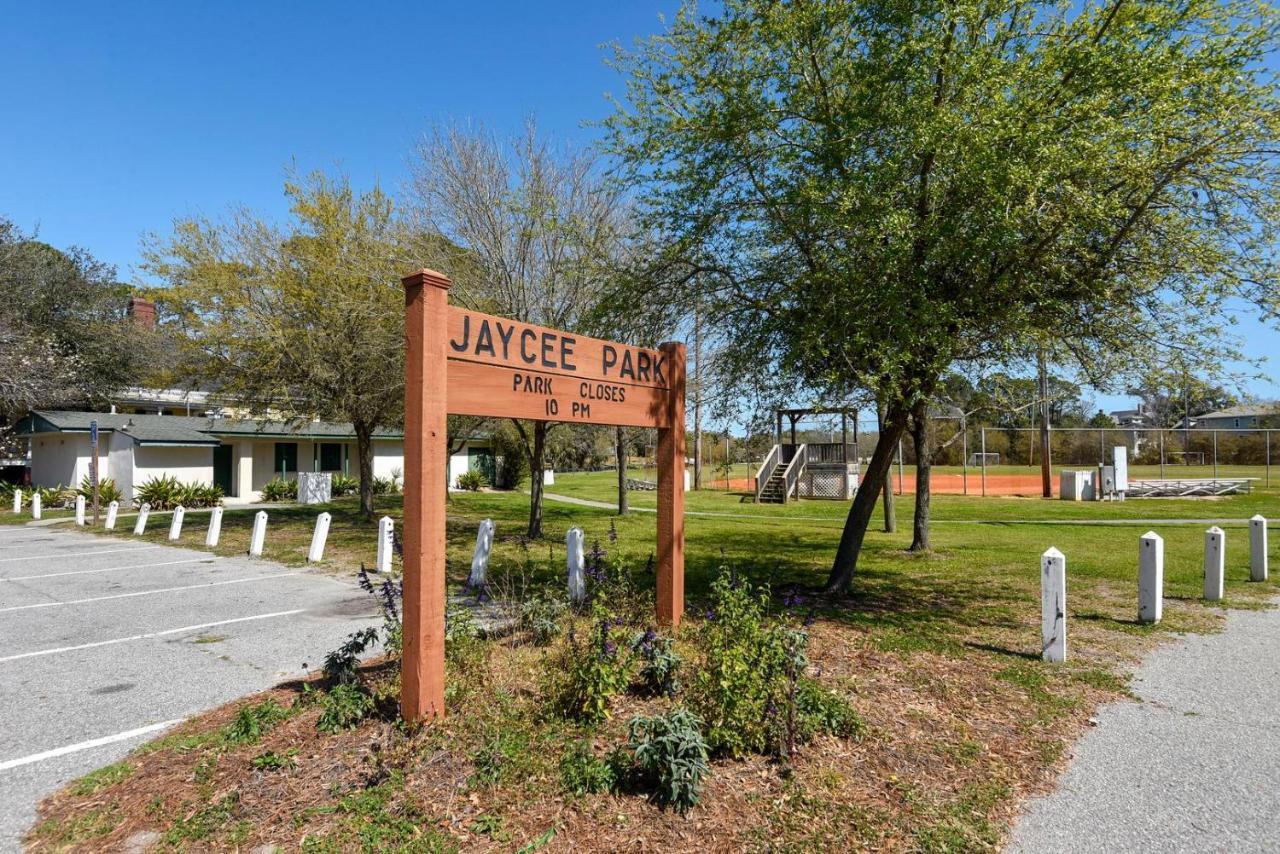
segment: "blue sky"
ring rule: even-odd
[[[405,178],[407,154],[428,122],[449,118],[478,120],[500,131],[516,130],[529,114],[558,137],[587,143],[595,134],[582,123],[608,114],[607,93],[622,91],[621,80],[603,63],[603,42],[627,42],[661,29],[660,15],[674,12],[676,0],[443,3],[92,3],[86,2],[22,3],[0,0],[0,79],[6,84],[4,118],[0,125],[0,212],[55,246],[80,245],[118,267],[122,279],[132,279],[142,232],[166,232],[174,217],[221,214],[236,203],[270,215],[285,214],[281,185],[285,168],[343,168],[359,186],[378,181],[394,192]],[[1280,336],[1247,319],[1243,326],[1251,354],[1280,359]],[[1280,388],[1269,382],[1253,384],[1255,394],[1280,398]],[[1126,399],[1097,395],[1103,407],[1126,405]]]

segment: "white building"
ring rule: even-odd
[[[136,488],[152,477],[171,476],[181,482],[220,486],[229,503],[247,503],[260,500],[262,487],[275,477],[294,479],[299,471],[359,474],[354,432],[350,424],[331,422],[277,422],[242,419],[36,410],[18,423],[15,434],[30,441],[31,483],[36,486],[77,485],[90,474],[90,422],[99,424],[99,477],[110,477],[125,496],[133,499]],[[373,437],[373,476],[403,480],[403,432],[396,430],[378,430]],[[493,467],[486,439],[471,439],[451,456],[449,469],[450,487],[464,470]]]

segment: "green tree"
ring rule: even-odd
[[[718,14],[704,15],[687,3],[665,33],[615,58],[627,78],[626,98],[607,122],[607,141],[655,227],[710,280],[707,312],[732,328],[731,340],[756,359],[841,398],[863,386],[885,405],[885,421],[835,554],[827,588],[847,590],[895,448],[919,401],[931,398],[943,373],[954,364],[1016,357],[1035,338],[1060,335],[1090,347],[1097,315],[1157,327],[1160,306],[1180,300],[1211,313],[1233,296],[1274,307],[1273,274],[1280,102],[1265,57],[1277,42],[1276,18],[1268,6],[1250,2],[921,2],[901,4],[727,0]]]
[[[378,188],[362,193],[353,190],[346,175],[329,176],[319,172],[284,182],[292,217],[280,226],[240,208],[222,223],[200,218],[177,220],[171,236],[146,241],[144,270],[169,286],[161,292],[161,307],[185,333],[177,374],[218,387],[260,416],[348,421],[353,425],[359,462],[361,511],[367,518],[373,515],[373,434],[377,428],[397,425],[403,416],[403,298],[399,276],[411,266],[391,199]]]

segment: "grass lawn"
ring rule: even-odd
[[[676,644],[691,668],[699,667],[710,583],[724,568],[773,589],[776,618],[797,626],[808,618],[810,675],[857,714],[859,735],[820,735],[788,759],[756,754],[714,759],[700,805],[683,817],[629,790],[581,794],[573,768],[583,749],[598,761],[627,739],[627,720],[686,702],[622,691],[610,699],[610,718],[594,725],[567,720],[550,710],[547,690],[561,666],[566,640],[538,648],[522,634],[484,643],[481,657],[453,660],[449,718],[416,730],[389,721],[393,704],[337,735],[318,732],[317,722],[329,702],[290,684],[269,693],[288,714],[267,713],[252,739],[231,725],[260,696],[204,715],[46,801],[30,842],[37,850],[113,848],[138,830],[156,831],[170,848],[247,848],[266,843],[310,850],[608,850],[660,847],[671,850],[809,849],[978,850],[998,848],[1022,801],[1051,785],[1096,704],[1122,695],[1132,666],[1147,649],[1177,632],[1217,630],[1224,611],[1200,602],[1203,524],[1153,526],[1143,519],[1230,519],[1280,515],[1280,492],[1262,489],[1250,495],[1213,500],[1139,500],[1107,504],[935,495],[933,554],[909,555],[911,497],[898,500],[899,533],[870,532],[851,595],[833,602],[813,594],[828,569],[848,505],[816,501],[757,506],[720,491],[688,494],[687,587],[691,610]],[[644,568],[654,544],[655,517],[547,501],[544,541],[524,540],[529,500],[521,494],[455,494],[448,514],[450,582],[465,580],[478,522],[489,516],[498,525],[491,574],[497,591],[563,587],[564,532],[576,524],[631,573],[642,594],[653,582]],[[1062,666],[1039,661],[1039,555],[1052,544],[1067,554],[1070,660]],[[1137,537],[1150,527],[1166,538],[1165,619],[1158,627],[1136,624]],[[360,520],[352,500],[335,501],[325,571],[346,574],[374,560],[376,524]],[[317,507],[271,509],[266,556],[292,564],[303,563]],[[1227,523],[1227,603],[1231,607],[1265,607],[1277,583],[1249,583],[1246,529]],[[605,501],[613,499],[613,474],[559,475],[551,492]],[[244,552],[253,512],[227,510],[220,552]],[[396,672],[374,664],[364,677],[374,693],[394,697]],[[202,544],[207,516],[190,514],[183,544]],[[400,520],[399,498],[386,497],[377,510]],[[1114,521],[1118,526],[1053,525],[1061,519]],[[155,518],[147,539],[164,539],[168,516]],[[635,508],[654,507],[653,493],[632,493]],[[579,639],[591,630],[590,616],[571,619]]]

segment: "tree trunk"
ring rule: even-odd
[[[629,511],[629,498],[627,486],[627,460],[625,428],[619,425],[616,429],[616,445],[615,450],[616,458],[618,499],[617,500],[619,515],[626,515]]]
[[[882,490],[883,499],[884,533],[896,533],[896,520],[895,501],[893,492],[891,475],[886,475],[885,484]],[[877,422],[878,428],[883,436],[885,419],[883,406],[877,404]],[[890,466],[892,466],[892,449],[890,449]]]
[[[928,402],[922,398],[913,409],[912,418],[912,435],[916,458],[916,483],[915,506],[913,522],[913,539],[910,551],[927,551],[930,547],[930,481],[933,450],[930,443],[930,426],[928,418]]]
[[[542,537],[545,444],[548,426],[546,422],[538,421],[533,423],[533,437],[530,443],[522,427],[520,431],[530,463],[531,489],[530,511],[527,535],[531,540]]]
[[[374,515],[373,466],[372,426],[357,421],[353,426],[356,438],[359,473],[360,514],[365,519],[372,519]]]
[[[840,593],[847,591],[852,581],[863,540],[881,490],[889,491],[888,474],[900,439],[906,427],[907,409],[896,403],[888,409],[887,417],[881,420],[879,439],[850,509],[826,587],[827,592]]]

